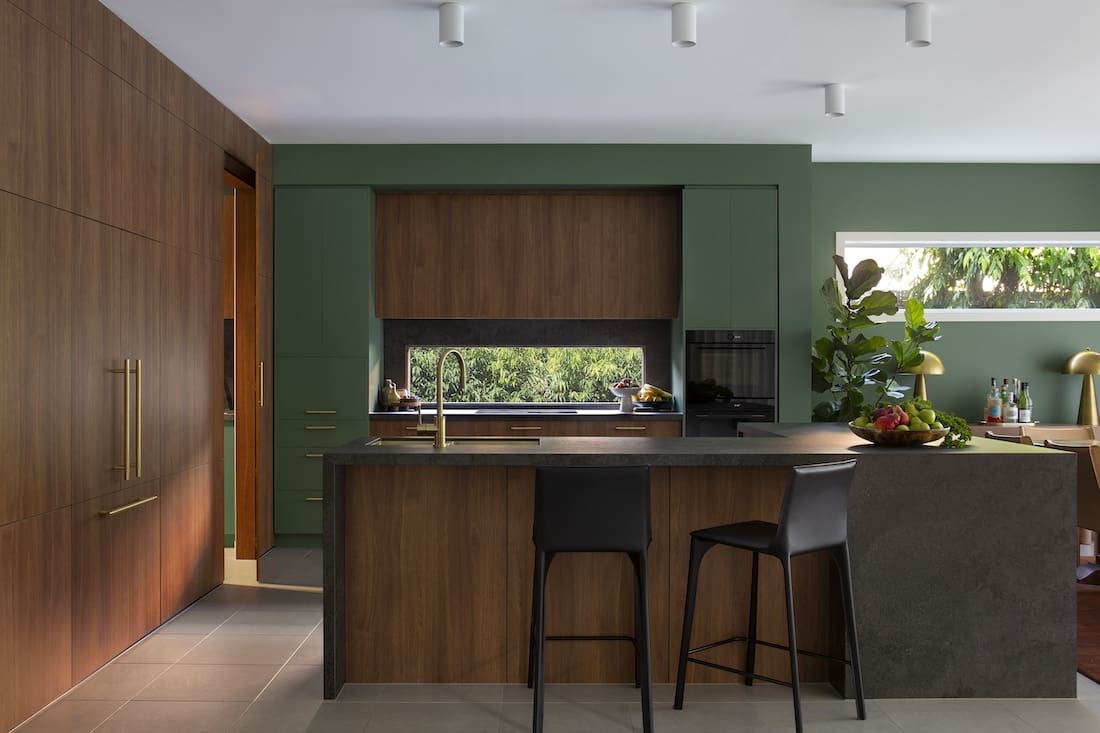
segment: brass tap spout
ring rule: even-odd
[[[443,369],[446,358],[452,354],[458,359],[460,370],[460,390],[464,390],[466,385],[467,371],[465,362],[460,352],[454,349],[449,349],[442,354],[437,362],[436,379],[436,414],[434,425],[418,425],[418,432],[434,432],[435,436],[434,443],[434,448],[442,448],[446,446],[446,439],[443,389]]]

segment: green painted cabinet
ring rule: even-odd
[[[682,224],[683,268],[683,316],[686,329],[730,328],[757,329],[776,329],[778,321],[778,191],[773,187],[686,187],[683,193]]]
[[[321,528],[320,498],[322,490],[321,462],[316,456],[325,448],[367,435],[371,399],[369,364],[372,323],[372,288],[373,194],[368,187],[279,187],[275,195],[275,406],[277,414],[275,460],[275,529],[277,545],[320,544]]]

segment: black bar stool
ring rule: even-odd
[[[690,662],[744,676],[746,685],[757,679],[792,687],[796,732],[803,733],[798,674],[797,653],[851,664],[854,678],[858,719],[866,720],[859,652],[855,621],[847,536],[847,512],[848,492],[857,461],[848,460],[843,462],[795,467],[782,507],[778,524],[760,521],[752,521],[692,531],[685,610],[674,707],[682,710],[687,666]],[[749,627],[746,636],[737,636],[689,649],[700,563],[706,554],[716,543],[752,551]],[[852,661],[797,649],[790,560],[794,556],[815,551],[827,551],[838,567],[847,633],[851,649]],[[789,647],[756,639],[759,554],[775,556],[783,565]],[[756,645],[789,650],[791,683],[754,673]],[[732,642],[747,642],[745,671],[690,656]]]
[[[545,641],[577,640],[628,641],[635,645],[635,686],[641,688],[643,726],[645,733],[652,732],[652,715],[647,578],[647,549],[652,537],[650,503],[649,469],[645,467],[545,468],[536,468],[533,540],[536,547],[528,676],[528,687],[534,686],[533,733],[541,733],[543,729]],[[629,555],[634,569],[634,636],[547,636],[545,628],[545,594],[547,573],[554,556],[562,552],[623,552]]]

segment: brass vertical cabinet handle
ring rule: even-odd
[[[258,364],[258,406],[262,408],[264,405],[264,362],[260,361]]]
[[[136,455],[136,477],[141,479],[142,473],[142,363],[141,359],[137,359],[135,371],[136,399],[135,411],[136,419],[136,439],[135,443]]]
[[[124,369],[112,369],[112,373],[120,373],[124,375],[124,399],[123,442],[123,459],[122,464],[113,466],[113,470],[120,470],[124,472],[124,480],[129,480],[131,476],[131,443],[130,439],[131,429],[131,388],[130,384],[131,359],[124,359]]]

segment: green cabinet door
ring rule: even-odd
[[[332,420],[366,419],[370,410],[368,360],[361,358],[299,358],[283,357],[276,360],[276,375],[277,413],[279,418],[294,418]]]
[[[683,312],[685,329],[739,328],[744,329],[775,329],[778,321],[778,258],[777,191],[774,187],[733,187],[729,188],[685,188],[683,195]]]
[[[371,190],[359,187],[337,188],[307,188],[279,188],[276,193],[275,228],[275,307],[276,353],[280,356],[367,356],[369,349],[372,268],[370,246],[373,235],[373,207]]]

